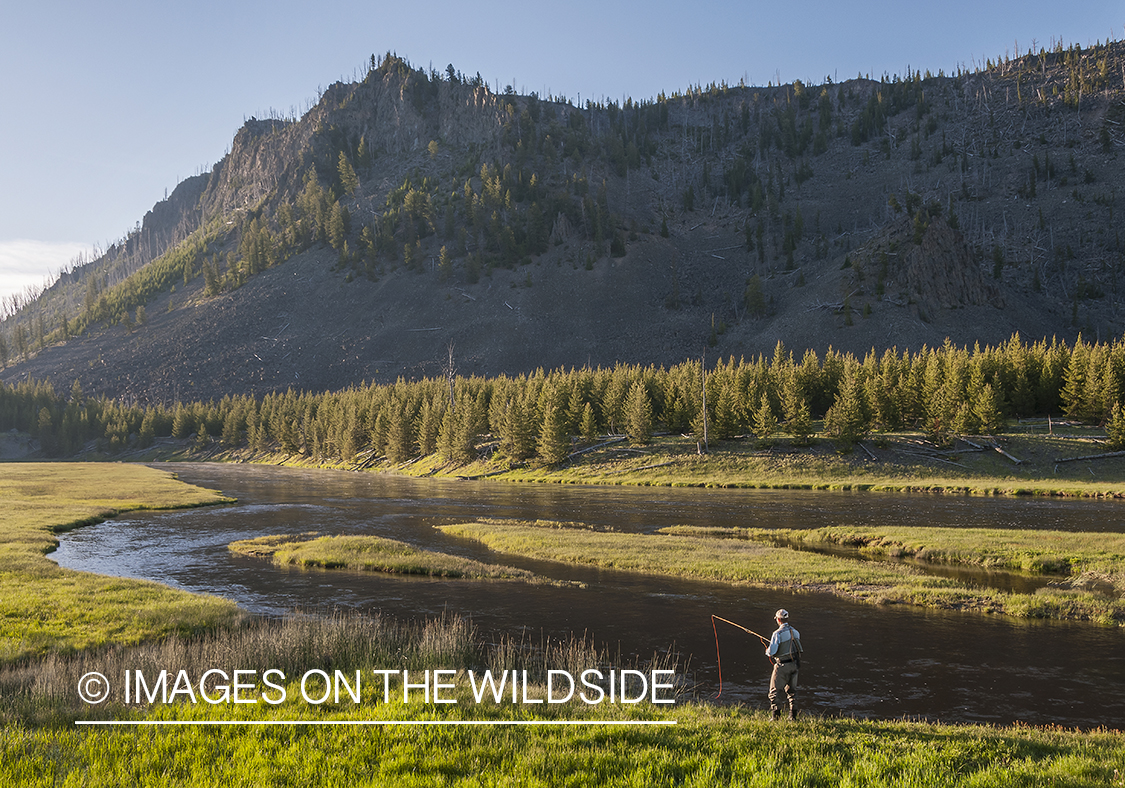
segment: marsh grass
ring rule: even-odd
[[[236,554],[271,558],[276,564],[324,568],[348,568],[356,570],[450,578],[519,580],[527,582],[550,582],[529,571],[507,566],[488,564],[462,557],[417,548],[403,542],[375,536],[321,536],[309,533],[304,540],[282,535],[268,536],[234,542],[227,547]]]
[[[1114,578],[1120,592],[1125,594],[1125,534],[1039,530],[931,527],[881,527],[876,528],[850,529],[838,528],[765,530],[761,529],[739,529],[747,539],[814,545],[821,544],[854,547],[864,554],[879,557],[912,557],[929,562],[1005,569],[1038,574],[1077,575],[1091,573]]]
[[[576,676],[588,668],[633,667],[678,670],[680,657],[671,649],[644,662],[599,647],[586,638],[558,639],[502,636],[489,642],[468,619],[447,615],[421,622],[405,622],[379,616],[337,612],[325,615],[294,614],[280,619],[252,619],[242,625],[191,637],[173,636],[159,642],[105,648],[69,655],[54,654],[0,671],[0,722],[34,726],[69,725],[76,719],[107,719],[137,714],[137,708],[126,705],[120,690],[99,706],[87,706],[76,694],[80,678],[93,670],[117,680],[129,669],[153,677],[165,669],[172,677],[184,670],[190,677],[201,677],[207,670],[253,670],[260,674],[275,668],[291,678],[313,669],[350,672],[378,669],[421,671],[433,669],[526,670],[529,681],[542,686],[549,670],[565,670]],[[686,676],[680,676],[677,692],[686,692]]]
[[[88,463],[0,463],[0,664],[55,650],[65,652],[112,642],[137,642],[178,632],[192,632],[229,624],[242,616],[234,604],[216,597],[195,595],[151,582],[107,577],[63,569],[45,556],[58,546],[54,533],[100,521],[124,511],[192,507],[231,501],[218,493],[182,483],[171,474],[142,466]]]
[[[1067,588],[1043,588],[1032,594],[975,587],[951,578],[933,576],[910,564],[855,559],[776,545],[773,531],[747,532],[749,538],[731,539],[725,529],[672,528],[656,535],[609,533],[505,521],[482,521],[442,526],[447,533],[474,539],[499,552],[568,563],[757,586],[825,592],[875,604],[903,603],[918,606],[1005,614],[1018,617],[1085,620],[1125,626],[1125,599],[1099,592],[1098,588],[1080,584]],[[753,541],[756,534],[764,541]]]

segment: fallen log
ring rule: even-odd
[[[997,452],[1017,465],[1021,465],[1023,461],[1015,457],[1004,450],[997,445],[993,444],[993,449]]]
[[[571,453],[567,455],[567,459],[587,453],[603,447],[628,440],[627,436],[620,436],[609,440]]]
[[[611,471],[606,472],[604,475],[611,475],[636,471],[640,471],[650,469],[662,467],[674,464],[675,460],[660,463],[647,465],[634,468],[628,468]]]
[[[1112,452],[1066,458],[1056,458],[1053,462],[1060,463],[1084,460],[1092,460],[1119,457],[1125,456],[1125,451]]]

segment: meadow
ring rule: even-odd
[[[136,510],[193,507],[231,502],[217,493],[179,482],[171,474],[142,466],[99,463],[0,464],[0,664],[50,652],[66,652],[111,643],[129,643],[158,638],[177,632],[188,633],[232,624],[243,615],[233,603],[220,598],[190,594],[153,582],[100,576],[61,568],[46,556],[57,547],[56,533]]]

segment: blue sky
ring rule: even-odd
[[[908,68],[953,71],[958,67],[1057,41],[1085,44],[1125,37],[1125,2],[1103,0],[1063,3],[1040,0],[950,0],[937,4],[890,2],[780,2],[704,0],[692,3],[575,0],[548,4],[494,0],[419,3],[343,0],[251,2],[242,1],[38,0],[34,3],[6,3],[0,10],[0,140],[4,189],[0,190],[0,296],[42,281],[81,250],[117,241],[183,178],[211,168],[224,154],[244,118],[275,110],[302,113],[323,86],[360,74],[371,54],[394,51],[416,65],[443,70],[449,62],[466,74],[480,73],[491,85],[579,98],[649,98],[696,84],[806,80],[902,73]]]

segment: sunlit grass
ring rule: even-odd
[[[1125,738],[1118,733],[931,725],[926,723],[820,719],[777,724],[758,712],[683,703],[668,711],[645,708],[559,709],[535,713],[537,717],[588,720],[675,719],[676,726],[503,727],[299,726],[229,728],[175,727],[96,730],[4,728],[0,733],[0,781],[14,785],[53,785],[71,781],[87,785],[115,785],[157,782],[163,785],[359,784],[417,786],[448,785],[594,786],[731,785],[760,786],[995,786],[1028,785],[1113,786],[1125,769]],[[454,719],[498,720],[529,719],[521,709],[488,705],[449,708],[393,703],[315,714],[320,719],[364,721]],[[161,712],[163,718],[226,719],[249,716],[243,709],[187,707]],[[254,711],[255,719],[292,719],[293,711],[283,708]]]
[[[540,580],[532,572],[507,566],[488,564],[462,557],[417,548],[403,542],[375,536],[310,536],[306,539],[294,539],[290,536],[275,535],[234,542],[227,546],[233,553],[270,558],[277,564],[324,568],[343,568],[399,574],[424,575],[438,577],[476,579],[514,579],[532,582]]]
[[[1064,574],[1099,573],[1116,579],[1121,591],[1125,592],[1125,534],[1092,532],[974,528],[878,526],[858,528],[780,529],[730,529],[730,535],[770,542],[789,542],[812,545],[827,544],[853,547],[870,556],[913,557],[934,562],[1016,570],[1025,572]],[[688,535],[704,535],[689,527],[674,527],[664,532]]]
[[[0,663],[54,650],[74,650],[111,642],[135,642],[179,631],[192,631],[231,622],[240,616],[235,604],[215,597],[194,595],[151,582],[106,577],[63,569],[45,556],[58,545],[54,532],[93,523],[125,511],[200,506],[228,501],[217,493],[182,483],[168,473],[141,466],[114,464],[61,463],[0,464]]]
[[[567,563],[766,587],[819,591],[877,604],[899,603],[947,609],[970,610],[1024,617],[1072,619],[1125,624],[1125,600],[1079,587],[1068,589],[1042,589],[1036,594],[1014,593],[966,585],[953,579],[934,576],[904,563],[859,560],[738,539],[717,539],[711,530],[701,535],[683,527],[655,535],[594,532],[586,529],[504,521],[480,521],[440,527],[447,533],[476,540],[499,552]],[[759,532],[763,540],[774,532]]]
[[[841,454],[830,441],[821,438],[811,447],[797,447],[786,437],[777,437],[769,448],[759,448],[753,440],[715,442],[706,453],[698,454],[695,440],[679,436],[659,436],[640,450],[620,442],[576,457],[555,467],[526,466],[510,467],[502,460],[480,460],[467,466],[450,467],[434,454],[395,471],[411,475],[479,477],[510,481],[620,485],[721,487],[835,490],[902,491],[978,495],[1028,495],[1086,497],[1117,497],[1125,494],[1125,458],[1098,462],[1056,463],[1057,458],[1102,452],[1102,448],[1079,430],[1074,435],[1018,434],[1002,436],[1003,448],[1022,461],[1019,466],[992,450],[976,451],[966,444],[959,444],[964,452],[938,455],[934,446],[918,447],[925,437],[919,433],[876,435],[864,443],[876,458],[860,448]]]

